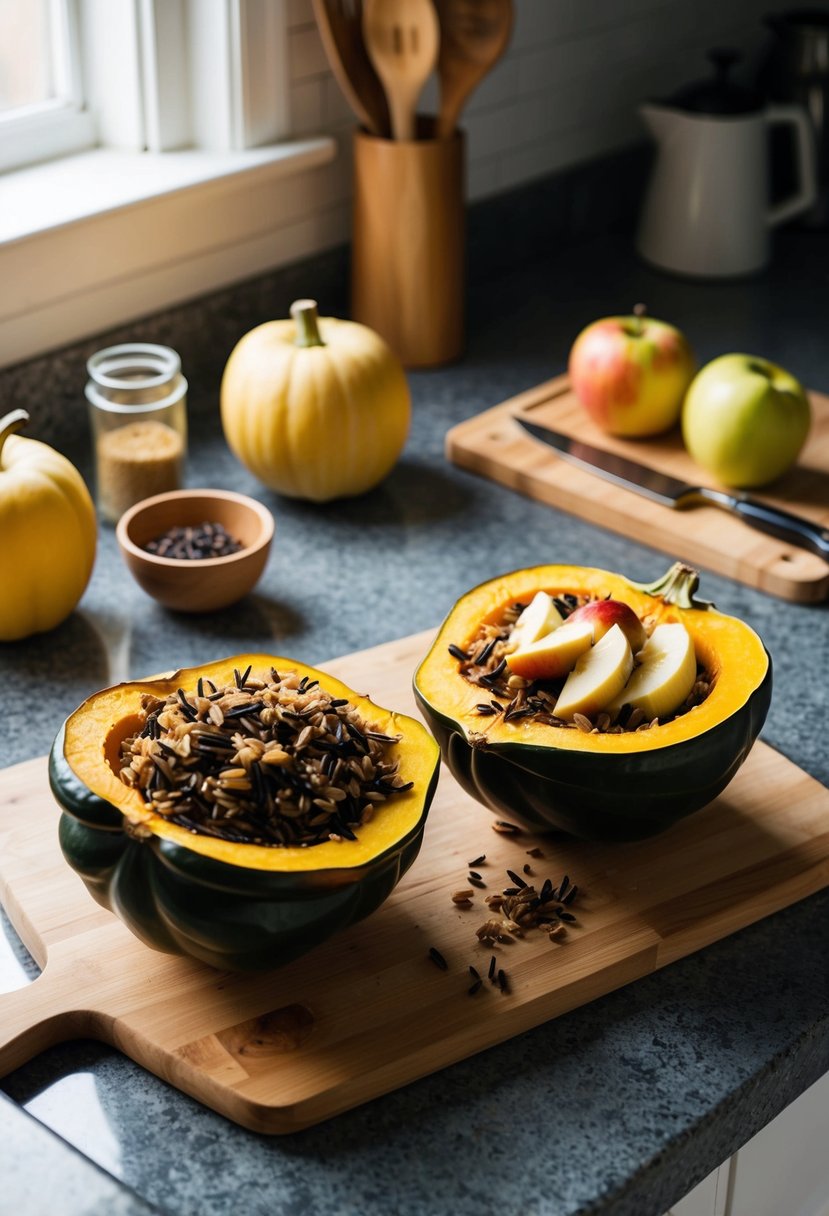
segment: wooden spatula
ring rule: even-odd
[[[382,85],[367,55],[362,36],[362,0],[313,0],[314,13],[326,56],[336,80],[347,102],[362,126],[372,134],[387,137],[390,130],[388,107]]]
[[[432,0],[363,0],[363,37],[368,55],[384,87],[391,115],[392,134],[397,141],[414,139],[417,100],[437,61],[440,36],[437,14]]]
[[[470,94],[501,57],[507,45],[511,31],[513,18],[512,0],[435,0],[439,16],[441,40],[438,67],[440,98],[437,132],[439,137],[449,137],[456,129],[461,112]]]

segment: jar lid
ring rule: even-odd
[[[163,386],[177,376],[181,367],[180,356],[169,347],[146,343],[125,343],[101,349],[87,361],[87,370],[91,380],[100,387],[129,391]]]

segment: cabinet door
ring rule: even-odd
[[[726,1216],[726,1204],[730,1163],[727,1161],[712,1173],[679,1202],[675,1204],[666,1216]]]
[[[815,1084],[732,1157],[731,1202],[727,1216],[829,1216],[829,1073]]]

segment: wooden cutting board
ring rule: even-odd
[[[620,440],[605,434],[590,421],[565,377],[561,375],[453,427],[446,436],[446,456],[461,467],[487,477],[538,500],[690,562],[792,602],[817,602],[829,597],[829,565],[819,556],[761,533],[725,511],[708,505],[678,512],[615,485],[559,457],[554,450],[530,437],[512,418],[518,413],[597,447],[612,451],[693,484],[718,485],[689,458],[678,430],[650,440]],[[812,392],[813,426],[797,466],[768,490],[755,494],[762,500],[829,527],[829,397]]]
[[[0,897],[19,933],[42,967],[43,975],[24,989],[0,997],[0,1073],[7,1073],[53,1042],[79,1037],[98,1038],[121,1049],[144,1067],[240,1124],[265,1133],[285,1133],[308,1126],[430,1073],[609,992],[818,890],[829,883],[829,791],[778,753],[759,743],[733,783],[715,803],[661,836],[640,843],[607,845],[496,834],[491,814],[466,797],[444,769],[427,827],[422,854],[382,909],[308,955],[269,975],[241,976],[154,952],[136,941],[115,917],[98,907],[60,856],[57,840],[58,811],[48,789],[45,759],[29,761],[0,773]],[[526,864],[537,886],[548,876],[557,884],[565,873],[585,891],[571,907],[578,919],[556,945],[538,930],[492,950],[478,944],[474,931],[487,917],[482,897],[507,885],[506,867],[520,873]],[[327,666],[355,689],[370,689],[378,703],[412,712],[411,675],[431,638],[425,633],[341,659]],[[466,886],[469,862],[486,853],[476,868],[487,884],[465,912],[451,904],[450,893]],[[509,979],[506,993],[485,981],[478,994],[468,995],[471,964],[486,978],[492,953]],[[449,969],[441,972],[428,957],[432,945],[444,955]],[[539,859],[527,854],[535,845],[544,851]]]

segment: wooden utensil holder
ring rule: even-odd
[[[415,141],[396,141],[378,138],[358,129],[353,136],[355,173],[352,272],[352,317],[380,333],[407,367],[429,367],[449,362],[461,356],[464,340],[464,138],[459,131],[448,139],[422,138]]]

